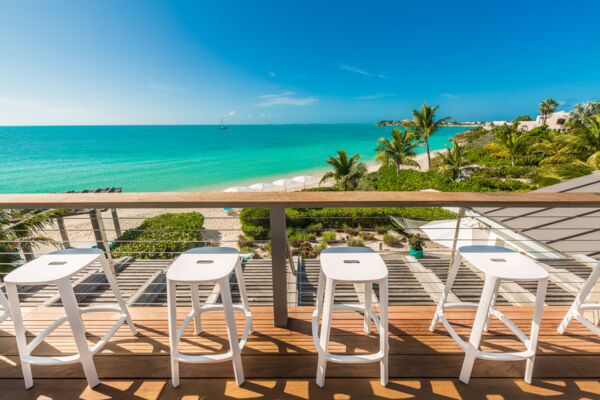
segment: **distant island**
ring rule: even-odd
[[[473,121],[461,122],[452,121],[444,124],[446,126],[453,126],[476,127],[484,125],[484,122],[477,121]],[[375,124],[375,126],[403,126],[404,120],[383,120]]]

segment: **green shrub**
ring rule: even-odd
[[[387,233],[388,229],[388,227],[386,226],[376,226],[375,229],[376,233],[379,234],[383,234]]]
[[[393,247],[397,246],[400,241],[400,239],[398,236],[386,233],[384,236],[383,240],[385,244],[391,247]]]
[[[336,235],[337,237],[336,231],[327,231],[322,234],[322,240],[328,243],[334,242],[336,239]]]
[[[364,240],[358,237],[352,237],[348,239],[346,243],[348,247],[364,247]]]
[[[535,174],[536,168],[531,166],[517,166],[513,167],[509,165],[492,168],[493,167],[485,167],[478,170],[471,176],[474,178],[511,178],[513,179],[518,178],[522,178],[529,179]]]
[[[355,227],[344,224],[342,228],[344,233],[346,233],[350,235],[357,235],[359,230],[359,228],[355,228]]]
[[[246,247],[251,247],[254,245],[254,241],[245,237],[244,235],[240,234],[238,237],[238,242],[237,240],[238,246],[239,248]]]
[[[113,257],[132,256],[136,258],[151,259],[167,259],[174,258],[180,253],[192,248],[205,246],[202,235],[204,216],[197,212],[187,213],[167,213],[144,220],[139,227],[127,230],[123,235],[116,239],[112,251]]]
[[[260,245],[259,248],[264,251],[271,253],[271,241],[269,241],[265,243]]]
[[[328,245],[326,241],[324,240],[322,240],[319,245],[314,247],[315,251],[319,252],[319,253],[324,250],[327,249]]]
[[[250,253],[254,255],[254,256],[258,256],[258,255],[257,251],[254,248],[248,246],[240,248],[240,253]]]
[[[300,242],[297,247],[293,247],[292,250],[292,255],[299,256],[303,258],[316,258],[318,254],[318,252],[314,250],[311,244],[307,242]]]
[[[323,224],[320,222],[316,222],[318,223],[313,223],[308,225],[306,229],[307,229],[307,232],[311,234],[318,235],[320,234],[323,228]]]
[[[308,242],[311,236],[311,235],[306,232],[307,231],[300,230],[296,230],[298,231],[292,231],[288,234],[288,238],[290,245],[294,247],[298,247],[301,242]]]
[[[375,236],[373,232],[364,231],[360,231],[359,234],[359,235],[364,241],[373,240]]]

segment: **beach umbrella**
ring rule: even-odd
[[[487,245],[489,237],[489,228],[484,224],[475,218],[467,217],[461,219],[460,227],[457,242],[457,249],[462,246],[475,245]],[[453,245],[457,220],[449,220],[433,221],[423,225],[420,228],[427,237],[431,241],[452,249]]]
[[[249,192],[252,190],[248,187],[231,187],[226,189],[222,191],[224,192]]]
[[[306,183],[311,183],[316,181],[316,178],[312,176],[297,176],[291,179],[295,182],[298,183],[302,183],[304,188],[306,187]]]
[[[283,186],[285,191],[287,191],[287,186],[289,185],[293,185],[295,182],[291,179],[287,178],[283,178],[273,182],[274,185],[279,186]]]
[[[231,187],[224,190],[222,191],[225,192],[249,192],[251,191],[249,187]],[[228,207],[227,208],[223,208],[223,210],[227,212],[231,212],[233,209]]]
[[[265,189],[269,189],[273,187],[273,184],[269,183],[255,183],[257,184],[250,185],[249,188],[253,190],[260,190],[261,192],[265,190]]]

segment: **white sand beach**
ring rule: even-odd
[[[220,245],[237,247],[237,237],[242,234],[238,209],[229,212],[219,208],[201,208],[199,209],[118,209],[119,224],[122,232],[139,226],[145,219],[169,212],[185,212],[196,211],[202,213],[205,218],[204,224],[205,230],[204,239],[214,241]],[[90,247],[96,244],[89,216],[84,214],[65,218],[65,226],[67,230],[71,247]],[[108,241],[113,241],[117,237],[112,218],[111,212],[107,210],[102,214]],[[315,173],[315,181],[305,185],[301,184],[288,185],[286,191],[295,191],[300,190],[304,187],[308,188],[317,187],[324,172],[319,175]],[[61,237],[57,226],[53,225],[46,230],[43,235],[52,239],[57,243],[61,243]],[[53,246],[46,244],[35,249],[36,256],[55,250]],[[415,158],[422,170],[426,170],[427,154],[419,154]],[[368,164],[369,172],[376,171],[380,165],[372,162]],[[264,191],[283,191],[283,187],[279,186]],[[437,153],[442,150],[432,151],[432,157]],[[323,185],[330,185],[334,182],[327,182]]]

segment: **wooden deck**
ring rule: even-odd
[[[252,308],[255,331],[249,340],[242,357],[247,381],[240,389],[236,387],[230,362],[206,365],[181,364],[182,386],[175,390],[170,383],[167,319],[166,307],[131,307],[132,314],[139,332],[139,337],[132,337],[127,328],[123,326],[94,359],[102,384],[93,390],[87,387],[80,364],[61,366],[34,367],[34,389],[24,390],[11,321],[0,323],[0,392],[3,399],[111,399],[202,399],[377,399],[430,398],[447,399],[600,398],[600,338],[594,336],[577,322],[573,322],[564,336],[556,335],[556,329],[568,307],[550,306],[545,308],[532,386],[523,382],[524,362],[476,362],[471,383],[466,386],[457,380],[463,358],[462,352],[440,325],[434,334],[428,328],[434,308],[430,306],[393,306],[390,310],[390,383],[386,389],[379,385],[377,364],[347,365],[329,364],[325,389],[319,389],[314,383],[317,356],[312,341],[310,326],[311,307],[292,307],[287,329],[274,327],[272,307],[258,306]],[[362,331],[362,317],[353,311],[341,311],[334,314],[331,351],[349,354],[357,354],[374,351],[378,345],[377,334],[366,335]],[[193,336],[191,323],[182,340],[181,351],[198,354],[225,351],[227,347],[225,326],[221,313],[207,313],[202,325],[206,332],[199,336]],[[522,349],[522,345],[498,320],[493,320],[488,334],[484,334],[483,347],[489,351]],[[37,349],[35,355],[71,354],[75,348],[67,325],[62,325]],[[61,307],[41,307],[26,310],[26,325],[33,336],[38,333],[61,312]],[[97,341],[116,316],[105,314],[84,315],[90,344]],[[501,308],[525,333],[529,332],[532,307],[502,306]],[[475,313],[467,310],[447,313],[460,335],[467,336]],[[179,317],[180,321],[189,309],[181,306]],[[242,328],[241,314],[237,321]]]

